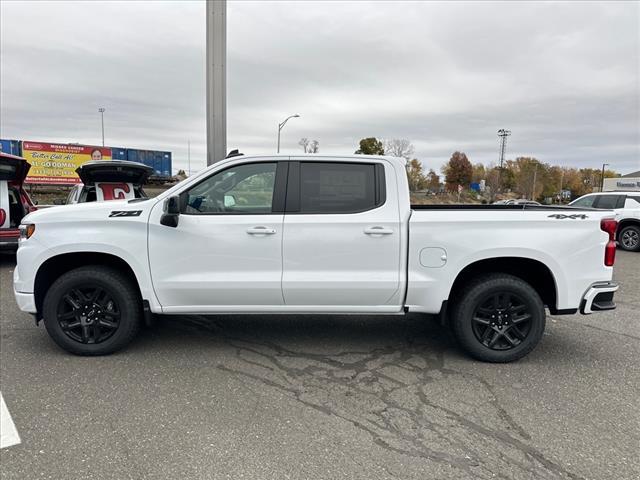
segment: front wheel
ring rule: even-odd
[[[619,231],[618,238],[618,244],[621,249],[628,251],[640,251],[640,227],[635,225],[629,225],[624,227]]]
[[[103,355],[112,353],[126,346],[134,337],[140,328],[141,320],[141,303],[137,289],[129,278],[116,270],[101,266],[88,266],[69,271],[58,278],[49,289],[43,302],[43,317],[47,332],[58,345],[69,352],[79,355]]]
[[[453,309],[451,321],[454,334],[458,342],[465,351],[473,357],[481,361],[501,363],[515,361],[525,356],[533,350],[539,342],[545,329],[545,314],[544,305],[539,295],[528,283],[517,277],[505,274],[490,274],[476,279],[463,287],[463,292],[457,299]]]

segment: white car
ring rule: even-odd
[[[581,197],[569,203],[570,206],[613,210],[615,213],[615,217],[618,222],[618,226],[616,237],[619,247],[628,251],[640,251],[640,192],[611,191],[588,194]]]
[[[460,345],[473,357],[490,362],[507,362],[526,356],[541,340],[545,326],[545,306],[555,315],[591,312],[616,308],[612,298],[619,285],[612,282],[616,224],[611,211],[524,205],[411,205],[404,161],[396,158],[359,155],[341,156],[276,156],[230,157],[187,179],[153,199],[87,203],[33,213],[24,218],[14,277],[14,291],[19,308],[43,320],[52,339],[67,351],[87,356],[112,353],[130,342],[143,321],[150,321],[151,314],[294,313],[402,314],[409,312],[440,315],[441,321],[450,325]]]
[[[82,183],[74,185],[68,195],[65,203],[70,204],[121,199],[144,198],[148,197],[142,187],[154,172],[153,168],[140,163],[120,160],[111,160],[107,161],[88,161],[75,170]]]

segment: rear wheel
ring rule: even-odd
[[[640,227],[636,225],[627,225],[622,228],[619,232],[618,237],[618,244],[621,249],[628,251],[640,251]]]
[[[43,314],[45,326],[49,334],[58,345],[69,352],[80,355],[103,355],[112,353],[126,346],[134,337],[140,328],[141,320],[141,302],[135,286],[126,276],[115,270],[100,265],[80,268],[67,272],[55,281],[46,294],[43,305]]]
[[[492,274],[475,279],[463,288],[463,293],[458,297],[453,309],[451,321],[454,334],[458,342],[464,350],[476,359],[489,362],[510,362],[524,357],[534,349],[542,337],[545,326],[545,314],[544,305],[539,295],[529,284],[517,277],[505,274]]]

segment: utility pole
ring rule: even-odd
[[[101,115],[102,136],[102,145],[104,148],[105,144],[104,125],[104,116],[105,108],[101,107],[98,110],[98,111]]]
[[[610,164],[603,164],[602,166],[601,183],[600,190],[602,193],[604,184],[604,179],[605,167],[609,165]]]
[[[498,190],[502,191],[502,174],[504,159],[506,148],[507,137],[511,135],[511,131],[506,129],[499,129],[497,133],[500,138],[500,143],[499,166],[500,164],[499,171],[499,179],[498,183],[499,187]]]
[[[206,92],[207,114],[207,165],[211,165],[225,158],[226,154],[226,41],[226,22],[227,0],[206,0]]]

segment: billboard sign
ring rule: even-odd
[[[616,178],[605,178],[603,191],[614,191],[618,190],[623,191],[640,191],[640,177],[620,177]]]
[[[75,171],[78,167],[90,160],[111,160],[111,148],[81,145],[57,144],[28,141],[22,141],[22,156],[31,164],[31,168],[24,183],[41,184],[77,184],[81,181]]]

